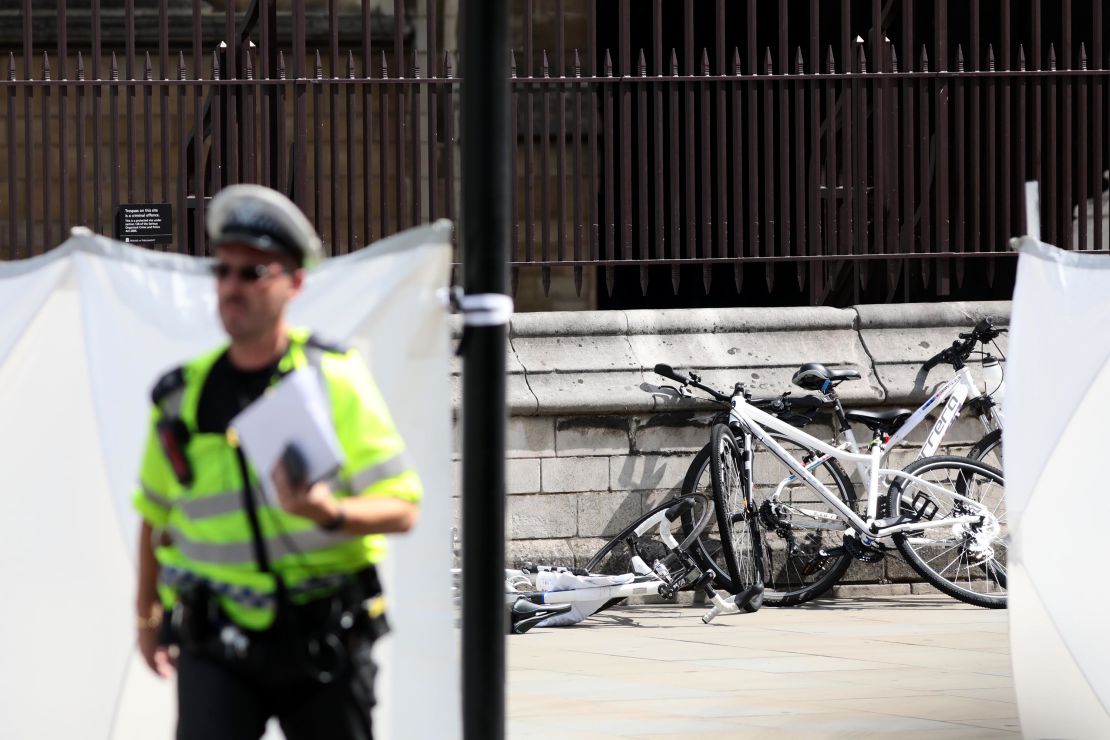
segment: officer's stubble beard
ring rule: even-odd
[[[231,341],[232,347],[242,351],[244,355],[256,356],[267,348],[274,348],[279,355],[284,346],[286,325],[284,316],[287,304],[300,292],[303,282],[304,271],[275,258],[273,254],[241,245],[231,245],[218,248],[219,259],[235,269],[258,264],[281,265],[285,270],[252,283],[245,283],[236,277],[217,281],[218,308],[222,324]]]

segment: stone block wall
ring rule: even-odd
[[[917,406],[952,370],[939,367],[926,378],[917,377],[920,364],[986,315],[1006,324],[1009,303],[981,303],[815,308],[581,312],[516,315],[511,329],[508,355],[509,381],[507,561],[513,565],[532,562],[584,565],[599,547],[635,517],[678,492],[694,455],[707,441],[714,407],[658,391],[665,382],[651,370],[658,361],[701,372],[707,384],[725,389],[740,380],[760,395],[791,390],[790,375],[805,361],[858,368],[863,378],[841,385],[841,396],[849,407]],[[843,581],[850,584],[909,582],[917,576],[897,558],[871,565],[856,562]],[[984,433],[978,420],[965,414],[946,437],[946,452],[963,453]],[[900,468],[915,458],[931,424],[926,422],[889,459]],[[819,417],[806,430],[825,440],[833,434],[828,418]],[[867,491],[853,474],[861,500]],[[453,492],[457,521],[459,486]],[[860,428],[856,438],[866,440],[867,430]],[[461,466],[456,452],[456,482]]]

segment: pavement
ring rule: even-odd
[[[699,620],[706,607],[669,604],[620,606],[571,627],[540,629],[509,637],[507,735],[522,740],[620,738],[686,738],[705,732],[719,738],[1020,738],[1010,663],[1006,610],[982,610],[936,594],[829,599],[790,609],[765,608],[754,614],[719,617],[709,626]]]

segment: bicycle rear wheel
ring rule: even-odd
[[[924,578],[942,592],[964,602],[986,608],[1004,608],[1007,603],[1007,554],[1009,535],[1006,519],[1003,476],[1000,471],[984,463],[957,456],[935,456],[917,460],[904,468],[905,472],[949,491],[945,493],[900,477],[889,489],[887,503],[888,516],[901,515],[930,520],[974,514],[982,510],[952,494],[957,494],[980,504],[990,513],[982,521],[894,533],[893,540],[906,561]]]
[[[731,583],[730,593],[739,594],[750,587],[762,585],[762,543],[760,539],[759,524],[750,494],[743,465],[744,454],[727,424],[717,424],[712,427],[710,465],[714,504],[721,541],[720,559],[724,561]]]

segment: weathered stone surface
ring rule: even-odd
[[[540,460],[536,459],[509,459],[507,463],[507,488],[509,494],[521,494],[536,493],[541,491]]]
[[[540,406],[536,396],[531,389],[527,378],[522,374],[509,374],[506,379],[506,399],[508,410],[511,415],[535,415],[539,413]],[[452,408],[457,418],[462,411],[462,380],[460,375],[454,375],[451,379],[451,398]]]
[[[510,497],[508,501],[508,514],[507,537],[511,539],[533,539],[559,537],[574,537],[577,532],[577,501],[575,496],[570,494],[557,494],[553,495],[524,495]]]
[[[904,583],[900,584],[854,584],[833,586],[832,593],[833,598],[877,598],[889,596],[906,595],[911,594],[911,584]]]
[[[614,372],[554,373],[532,373],[528,378],[530,390],[545,415],[597,414],[620,413],[628,414],[650,411],[656,406],[652,395],[641,388],[644,382],[643,375],[637,368]]]
[[[633,418],[633,446],[636,452],[644,453],[659,452],[669,453],[682,452],[695,453],[708,442],[710,415],[682,412],[658,414]]]
[[[506,544],[506,566],[512,568],[519,568],[526,563],[567,566],[574,564],[575,556],[575,551],[569,539],[527,539],[523,540],[509,540]]]
[[[512,343],[517,358],[528,373],[559,372],[564,373],[629,370],[639,370],[639,364],[631,352],[626,336],[588,335],[566,336],[514,337]]]
[[[641,492],[643,497],[643,511],[648,511],[653,508],[671,500],[680,495],[681,491],[677,488],[673,488]]]
[[[528,494],[540,492],[540,459],[510,459],[506,461],[506,486],[508,494]],[[453,466],[453,495],[458,496],[462,494],[462,461],[454,461]]]
[[[509,419],[507,431],[507,456],[512,457],[547,457],[556,455],[554,424],[554,419],[545,416],[535,417],[514,416]]]
[[[855,583],[872,583],[883,580],[884,575],[884,562],[874,563],[865,563],[858,561],[853,561],[848,570],[839,582],[848,584]]]
[[[859,329],[863,332],[886,328],[915,329],[935,327],[965,327],[969,329],[980,319],[989,318],[998,326],[1008,326],[1011,305],[1009,301],[950,301],[935,303],[879,304],[852,306],[849,310],[857,312]]]
[[[956,341],[960,332],[966,332],[981,318],[990,318],[999,326],[1009,325],[1010,302],[950,302],[948,303],[856,306],[852,309],[858,314],[861,340],[873,359],[876,375],[887,391],[887,403],[921,402],[940,383],[952,376],[952,368],[939,365],[927,374],[921,372],[921,366],[927,359]],[[1006,334],[997,340],[1004,353],[1006,347]],[[974,375],[978,377],[978,362],[970,366]]]
[[[616,534],[642,513],[642,495],[638,492],[591,492],[578,494],[578,533],[579,537],[596,536],[611,536]]]
[[[608,538],[598,537],[580,537],[569,540],[569,547],[573,553],[573,560],[575,567],[585,568],[596,553],[608,543]]]
[[[796,307],[785,310],[778,308],[727,308],[660,310],[630,310],[625,312],[629,334],[680,334],[689,332],[691,326],[698,326],[699,330],[708,333],[750,333],[788,329],[820,330],[825,329],[848,329],[854,325],[855,318],[849,310],[826,307]]]
[[[895,557],[886,557],[884,562],[886,574],[886,578],[891,581],[899,582],[906,581],[920,581],[921,578],[914,569],[899,556]]]
[[[555,420],[555,433],[556,451],[559,456],[625,455],[630,453],[630,418],[624,415],[600,415],[587,417],[564,417]]]
[[[572,312],[552,312],[521,314],[513,315],[510,331],[510,339],[533,337],[595,335],[622,335],[628,332],[628,319],[624,311],[596,311],[588,312],[574,311]]]
[[[542,490],[547,493],[594,491],[609,490],[609,457],[559,457],[540,459],[541,467]]]
[[[644,455],[640,456],[619,456],[610,458],[610,482],[609,487],[613,490],[650,490],[680,487],[691,456],[681,456]]]

